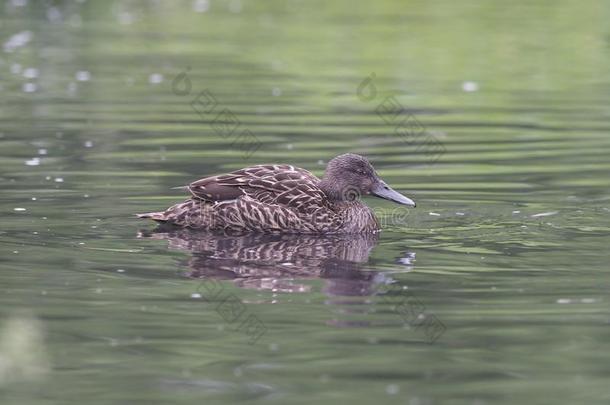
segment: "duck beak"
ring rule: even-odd
[[[384,181],[380,180],[372,187],[371,194],[381,198],[385,199],[404,205],[411,207],[416,207],[416,203],[412,200],[389,187]]]

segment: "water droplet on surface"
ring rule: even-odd
[[[476,82],[470,81],[466,81],[462,83],[462,87],[463,91],[468,92],[474,92],[478,91],[479,87],[479,86]]]
[[[37,85],[34,83],[29,82],[23,84],[22,87],[23,92],[30,93],[32,93],[36,91],[37,89]]]
[[[149,76],[149,83],[153,84],[157,84],[162,83],[164,78],[162,74],[158,73],[154,73]]]
[[[3,44],[3,48],[5,52],[10,53],[19,48],[25,46],[29,42],[30,42],[33,37],[32,31],[22,31],[13,35]]]
[[[41,159],[37,157],[35,157],[31,159],[25,161],[25,164],[28,166],[36,166],[40,165]]]
[[[13,211],[21,212],[25,212],[26,210],[26,208],[18,207],[13,209],[15,210]]]
[[[550,216],[554,215],[558,213],[558,211],[553,211],[549,212],[545,212],[532,215],[530,216],[533,218],[541,217]]]
[[[32,79],[37,78],[39,74],[39,73],[38,69],[29,67],[31,68],[27,68],[23,71],[23,75],[25,78]]]
[[[202,295],[199,293],[192,293],[191,296],[191,298],[198,299],[202,298]]]
[[[90,72],[86,71],[78,71],[75,76],[76,80],[79,81],[88,81],[91,79],[91,75]]]

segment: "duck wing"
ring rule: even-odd
[[[326,196],[318,185],[320,180],[309,171],[290,165],[257,165],[225,174],[204,178],[190,184],[186,187],[194,197],[205,201],[214,202],[233,200],[245,195],[264,204],[274,204],[309,212],[318,208],[326,207],[327,201]]]

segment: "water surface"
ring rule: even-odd
[[[88,403],[336,403],[371,404],[608,403],[610,316],[608,309],[610,222],[609,6],[604,2],[449,2],[257,2],[233,1],[116,1],[58,2],[45,6],[14,1],[1,5],[0,102],[0,394],[5,404]],[[172,189],[204,176],[259,163],[288,162],[321,174],[328,159],[347,151],[366,154],[389,184],[417,201],[417,209],[405,209],[381,200],[366,200],[380,216],[385,230],[375,238],[217,237],[186,232],[155,233],[153,224],[136,219],[132,214],[161,209],[184,198],[183,191]]]

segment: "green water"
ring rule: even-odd
[[[0,396],[2,404],[190,404],[194,403],[441,404],[607,404],[610,400],[609,252],[610,238],[610,6],[604,1],[429,2],[165,1],[7,2],[0,7],[0,338]],[[346,151],[367,154],[387,183],[417,201],[417,209],[405,209],[381,200],[366,200],[379,214],[385,229],[377,238],[219,237],[186,232],[152,233],[153,224],[132,217],[134,213],[162,209],[185,197],[178,187],[198,178],[258,163],[291,163],[321,174],[329,158]],[[204,90],[240,124],[233,136],[222,133],[229,125],[213,126],[215,114],[196,113],[191,104]],[[418,138],[400,136],[394,119],[409,119]],[[406,109],[397,118],[387,110],[398,102]]]

